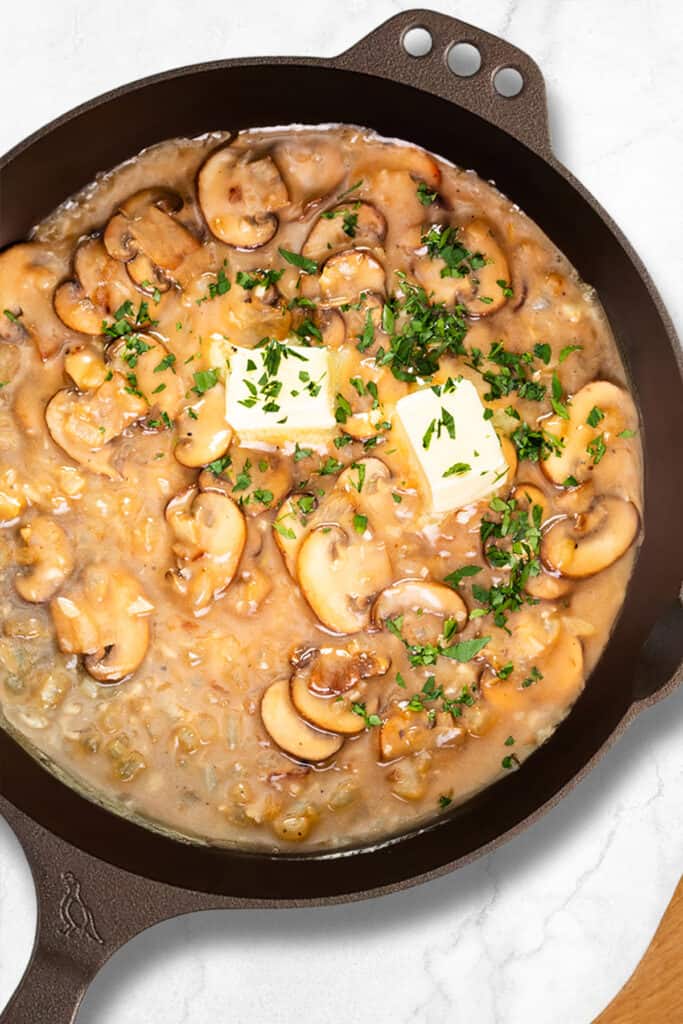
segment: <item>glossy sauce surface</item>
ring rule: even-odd
[[[29,242],[0,255],[0,564],[1,568],[0,707],[7,726],[70,782],[117,810],[192,839],[273,849],[345,846],[401,831],[442,812],[516,767],[550,735],[575,702],[609,634],[627,586],[640,527],[641,461],[637,416],[613,338],[597,298],[535,224],[490,184],[429,154],[352,127],[260,131],[165,142],[99,179],[36,228]],[[484,501],[437,515],[394,408],[404,394],[461,377],[473,383],[503,444],[510,471]],[[233,346],[264,351],[278,359],[293,345],[329,346],[337,428],[307,437],[243,442],[225,419],[225,389]]]

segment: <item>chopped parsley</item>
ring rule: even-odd
[[[519,459],[533,462],[544,461],[551,455],[560,454],[564,444],[564,440],[551,433],[540,428],[535,430],[524,421],[512,434],[511,438],[516,448]]]
[[[438,192],[430,190],[425,182],[421,181],[417,187],[416,194],[419,201],[423,206],[428,206],[433,204],[438,198]]]
[[[308,274],[315,274],[318,270],[318,265],[316,261],[305,257],[298,253],[293,252],[280,247],[278,251],[281,257],[288,263]]]
[[[444,810],[449,807],[452,802],[452,797],[443,794],[438,797],[438,804],[440,809]]]
[[[216,279],[216,283],[209,283],[209,299],[213,299],[217,296],[225,294],[231,289],[231,283],[227,277],[223,268],[222,268],[217,272]]]
[[[336,397],[335,418],[336,422],[344,425],[352,414],[352,409],[350,404],[346,398],[341,393],[337,393]]]
[[[6,308],[3,311],[4,315],[11,323],[15,324],[19,324],[20,320],[21,312],[17,315],[10,310]]]
[[[571,344],[564,347],[560,350],[559,357],[559,363],[564,362],[573,352],[582,350],[583,346],[579,345]]]
[[[553,372],[552,377],[552,386],[551,405],[555,413],[565,420],[569,420],[569,412],[567,406],[561,401],[563,394],[563,390],[557,372]]]
[[[194,384],[191,390],[195,393],[200,396],[218,384],[218,369],[212,367],[212,369],[196,371],[193,373]]]
[[[455,475],[459,476],[470,472],[472,468],[470,464],[462,462],[457,462],[444,471],[442,475],[445,478]]]
[[[170,368],[175,372],[174,367],[176,360],[175,354],[171,353],[167,353],[152,371],[155,373],[159,373]]]
[[[540,505],[532,505],[529,510],[520,509],[515,499],[507,501],[497,497],[491,500],[489,508],[498,515],[497,519],[481,518],[480,535],[485,557],[494,568],[509,572],[506,581],[487,588],[475,583],[472,587],[472,594],[486,612],[492,614],[494,623],[502,629],[506,626],[508,614],[517,610],[525,603],[532,604],[538,603],[525,592],[528,579],[539,574],[541,570],[539,555],[543,509]]]
[[[440,274],[442,278],[450,277],[462,278],[486,265],[487,259],[480,253],[472,253],[461,243],[457,239],[459,229],[456,227],[435,225],[421,239],[422,244],[426,245],[429,256],[433,259],[437,258],[442,260],[445,265],[441,270]]]
[[[244,290],[251,290],[258,287],[268,288],[277,283],[284,273],[284,270],[277,270],[272,269],[258,269],[248,272],[242,271],[238,271],[236,275],[236,283],[241,286]]]
[[[509,298],[513,297],[514,293],[511,283],[503,279],[497,279],[496,283],[501,289],[504,297]],[[547,362],[549,360],[543,360]]]
[[[343,467],[342,463],[330,456],[329,455],[318,471],[318,475],[333,475],[336,473],[340,472]]]
[[[607,452],[607,448],[604,441],[604,435],[600,434],[592,441],[587,445],[586,452],[590,455],[594,465],[598,465],[599,463]]]
[[[353,702],[351,709],[353,713],[361,717],[364,721],[366,727],[368,728],[380,726],[382,725],[382,719],[376,714],[372,713],[368,713],[365,702]]]
[[[228,454],[209,463],[206,468],[213,474],[217,476],[224,472],[232,463],[232,458]]]
[[[456,590],[464,578],[470,577],[479,574],[482,570],[481,566],[468,565],[460,568],[449,574],[444,578],[444,582]]]
[[[366,530],[368,522],[368,516],[361,514],[355,514],[353,518],[353,527],[356,532],[362,535]]]
[[[597,406],[593,406],[588,415],[586,421],[588,425],[594,428],[598,426],[601,421],[605,417],[605,413]]]

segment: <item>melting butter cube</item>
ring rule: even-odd
[[[462,379],[437,386],[438,395],[431,387],[418,390],[400,399],[396,406],[396,412],[431,497],[433,511],[443,513],[466,506],[492,494],[501,483],[508,469],[498,437],[490,421],[484,418],[485,409],[473,384],[467,380]]]
[[[226,419],[241,440],[277,443],[311,439],[328,434],[336,425],[333,407],[333,390],[331,378],[331,354],[327,348],[309,347],[271,341],[267,345],[253,349],[235,348],[230,360],[230,369],[226,391]]]

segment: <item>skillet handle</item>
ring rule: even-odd
[[[334,60],[339,66],[415,86],[461,106],[499,127],[545,158],[552,155],[544,78],[538,66],[526,53],[497,36],[449,16],[432,11],[415,9],[401,13],[388,20]],[[449,68],[448,58],[452,45],[466,42],[479,50],[481,67],[468,77],[462,77]],[[504,68],[512,68],[523,77],[521,92],[511,97],[500,95],[494,83],[497,72]],[[431,37],[431,49],[424,56],[411,56],[406,47],[406,38],[411,29],[426,29]]]
[[[38,923],[34,947],[29,965],[18,987],[0,1018],[0,1024],[73,1024],[88,986],[103,965],[126,942],[152,925],[182,914],[215,906],[218,901],[202,894],[183,891],[133,875],[82,852],[41,828],[0,795],[0,812],[17,836],[27,856],[36,889],[38,909]]]

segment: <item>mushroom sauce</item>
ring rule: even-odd
[[[553,732],[580,694],[622,603],[641,526],[641,458],[637,414],[600,301],[541,230],[493,185],[424,151],[354,127],[325,127],[223,133],[162,143],[101,177],[36,227],[29,240],[0,255],[0,569],[1,573],[0,706],[4,726],[63,779],[116,811],[191,840],[280,850],[337,847],[385,837],[431,819],[517,767]],[[505,468],[482,499],[436,514],[420,456],[464,429],[445,409],[462,380],[472,383]],[[259,373],[237,405],[269,414],[274,434],[239,436],[225,407],[234,347],[252,350]],[[288,433],[279,373],[296,359],[298,401],[331,392],[332,426]],[[396,413],[403,396],[432,387],[442,410],[418,439]],[[305,350],[324,347],[329,369],[318,378],[306,372]],[[440,475],[465,478],[475,470],[460,461]]]

